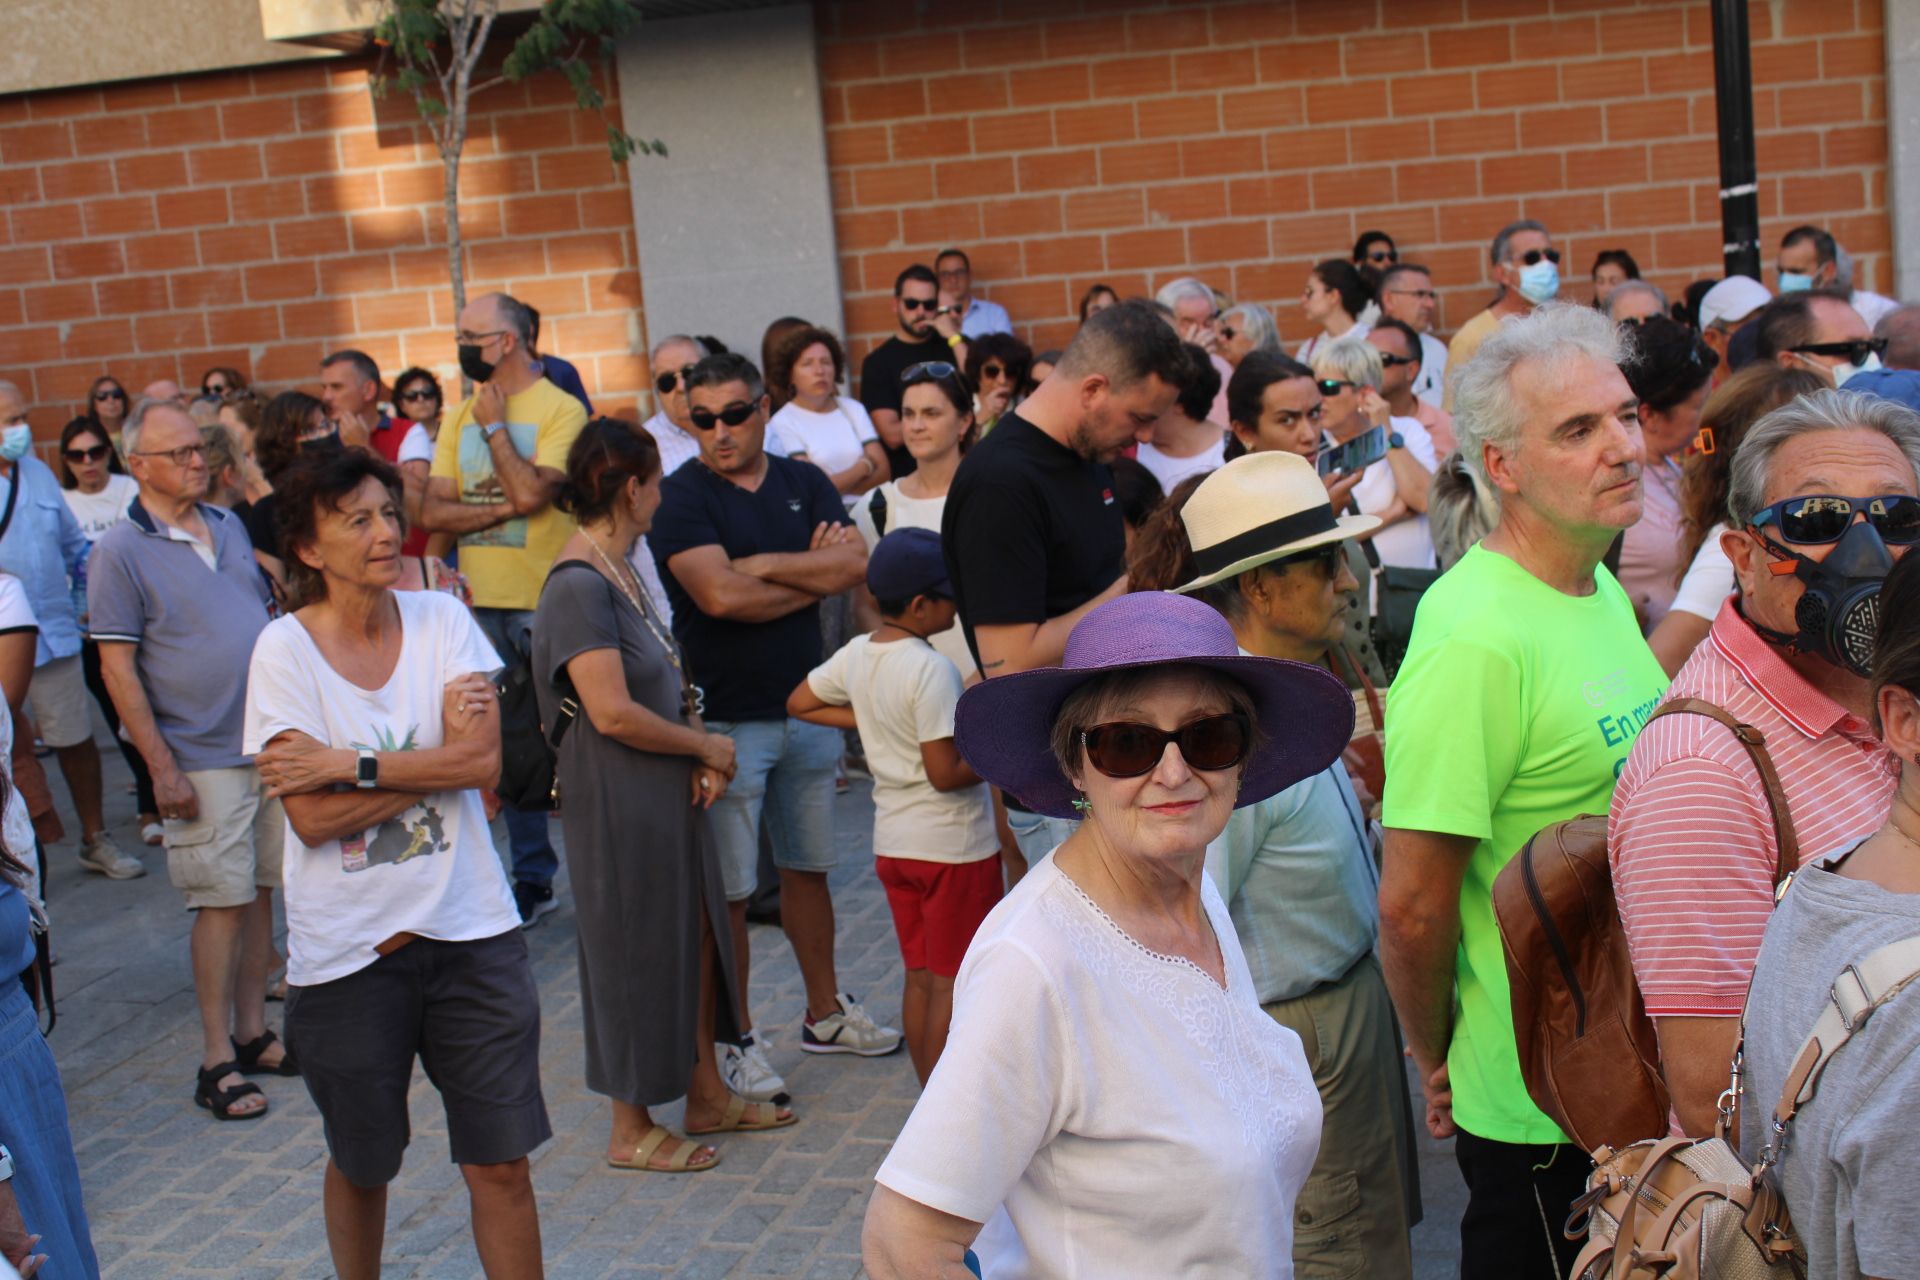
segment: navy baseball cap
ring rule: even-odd
[[[937,531],[919,528],[902,528],[883,536],[870,553],[867,570],[867,583],[876,600],[905,601],[924,594],[951,598],[953,594]]]

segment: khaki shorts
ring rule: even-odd
[[[81,655],[76,655],[51,661],[34,669],[29,688],[29,710],[42,739],[48,746],[58,749],[76,746],[93,737],[92,701],[86,687]]]
[[[187,909],[239,907],[253,902],[260,888],[272,889],[281,885],[285,824],[282,803],[265,797],[256,768],[251,765],[189,772],[185,775],[197,794],[198,816],[191,820],[167,819],[163,822],[170,880],[185,896]]]

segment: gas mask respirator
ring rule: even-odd
[[[1851,525],[1823,561],[1813,560],[1763,536],[1762,541],[1775,556],[1784,555],[1793,561],[1792,573],[1806,585],[1794,612],[1798,633],[1789,635],[1754,626],[1762,636],[1800,652],[1812,654],[1862,677],[1869,677],[1880,613],[1878,596],[1895,562],[1879,532],[1870,523],[1860,522]]]

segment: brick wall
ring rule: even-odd
[[[454,318],[447,279],[441,167],[408,99],[374,100],[365,64],[309,63],[0,99],[0,375],[23,385],[43,440],[77,412],[93,377],[110,371],[134,392],[160,376],[193,385],[207,366],[229,363],[272,389],[317,382],[317,361],[326,350],[351,344],[368,350],[389,377],[414,362],[452,373]],[[504,85],[477,98],[463,172],[462,226],[467,242],[469,293],[504,287],[543,311],[543,345],[574,360],[595,397],[629,410],[646,380],[638,327],[639,285],[628,189],[608,158],[602,123],[577,109],[563,80],[550,76],[522,86]]]
[[[849,327],[862,347],[891,333],[890,288],[897,270],[953,242],[971,249],[977,291],[1005,304],[1036,349],[1070,337],[1077,298],[1095,280],[1135,294],[1192,270],[1237,299],[1274,305],[1286,337],[1308,336],[1297,302],[1312,261],[1347,254],[1358,231],[1381,226],[1396,237],[1405,259],[1430,264],[1443,294],[1443,328],[1456,327],[1487,301],[1485,244],[1503,222],[1536,216],[1556,231],[1574,296],[1589,296],[1586,272],[1597,250],[1623,245],[1668,293],[1722,271],[1709,5],[1598,0],[1267,0],[1260,3],[1121,3],[1116,0],[860,0],[818,7],[828,143]],[[1769,258],[1784,229],[1804,220],[1828,225],[1858,259],[1862,284],[1890,287],[1882,0],[1777,0],[1750,6],[1764,243]]]

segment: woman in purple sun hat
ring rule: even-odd
[[[1095,608],[1071,633],[1062,666],[993,678],[962,695],[954,722],[957,747],[975,770],[1038,813],[1080,820],[1072,835],[1034,866],[978,929],[956,981],[952,1027],[942,1059],[880,1172],[865,1223],[864,1262],[871,1277],[967,1276],[971,1252],[986,1277],[1227,1275],[1290,1278],[1295,1202],[1317,1154],[1322,1108],[1297,1035],[1263,1013],[1226,907],[1204,872],[1205,850],[1232,812],[1326,769],[1351,737],[1352,697],[1325,669],[1240,654],[1231,628],[1213,608],[1181,595],[1139,592]]]

